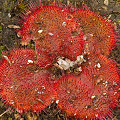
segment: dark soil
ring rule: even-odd
[[[33,0],[0,0],[0,51],[4,51],[9,51],[14,48],[20,46],[20,38],[18,38],[18,37],[14,29],[14,28],[9,27],[9,25],[18,25],[18,22],[20,18],[19,14],[28,6],[31,1],[35,1]],[[112,52],[110,53],[109,57],[113,59],[117,62],[117,67],[120,68],[120,1],[118,0],[107,0],[108,2],[108,4],[105,3],[106,0],[76,0],[77,6],[80,5],[82,6],[84,4],[93,11],[96,12],[102,16],[104,16],[110,20],[116,25],[115,29],[117,32],[117,42],[116,47],[114,47]],[[59,109],[55,103],[53,103],[44,110],[39,113],[35,113],[31,112],[27,113],[23,113],[22,115],[14,111],[13,109],[9,110],[8,109],[3,103],[4,102],[0,100],[0,120],[76,120],[76,118],[72,117],[74,118],[67,116],[60,108]],[[112,110],[113,112],[113,118],[106,118],[110,120],[120,120],[120,108],[116,108]],[[65,5],[69,5],[71,4],[75,5],[75,1],[73,0],[61,0]],[[0,52],[0,56],[2,55],[1,52]],[[2,115],[3,114],[6,110],[6,113]],[[38,1],[40,0],[35,0]]]

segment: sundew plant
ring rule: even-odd
[[[29,4],[29,8],[21,11],[18,26],[14,26],[15,31],[18,37],[19,37],[20,43],[17,47],[12,49],[8,52],[2,52],[2,56],[0,66],[0,93],[2,101],[4,101],[6,108],[14,109],[17,112],[22,114],[31,112],[39,114],[43,110],[52,103],[56,104],[59,108],[65,112],[67,116],[75,117],[75,119],[101,119],[113,118],[112,109],[119,106],[120,90],[120,80],[118,70],[115,63],[108,57],[115,46],[117,41],[117,36],[112,22],[106,18],[92,11],[84,5],[80,6],[82,7],[71,5],[66,6],[60,1],[51,1],[43,2],[39,1],[39,4],[35,2]],[[33,45],[35,47],[30,47]]]

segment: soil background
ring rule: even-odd
[[[19,14],[27,7],[28,7],[30,3],[34,1],[35,0],[0,0],[0,52],[0,56],[2,56],[2,52],[1,51],[10,51],[10,49],[12,49],[20,45],[20,40],[17,35],[14,29],[14,28],[18,26],[18,21],[19,23],[20,18]],[[99,14],[102,16],[104,16],[113,22],[115,26],[116,35],[117,43],[115,47],[113,49],[109,56],[109,58],[113,59],[117,62],[116,66],[117,66],[119,70],[120,66],[120,0],[75,0],[77,1],[73,0],[59,0],[63,3],[68,6],[72,4],[74,7],[75,3],[76,3],[77,7],[79,5],[86,5],[90,10]],[[65,111],[63,111],[57,107],[55,103],[53,103],[44,110],[39,113],[32,113],[32,112],[20,114],[13,110],[14,109],[9,110],[9,107],[5,107],[5,105],[0,99],[0,120],[76,120],[76,118],[72,117],[70,117],[63,112]],[[120,107],[112,110],[113,112],[113,118],[106,118],[109,120],[120,120]],[[37,2],[40,0],[36,0]]]

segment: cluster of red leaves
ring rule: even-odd
[[[113,64],[107,57],[115,43],[115,34],[113,31],[112,24],[104,18],[94,13],[89,10],[78,10],[72,13],[59,7],[51,6],[40,6],[39,8],[26,17],[22,23],[23,24],[20,31],[18,33],[21,37],[21,41],[23,45],[29,44],[31,38],[35,43],[35,51],[31,49],[18,49],[13,51],[8,55],[3,58],[0,68],[0,92],[3,100],[5,100],[5,103],[13,107],[17,110],[30,111],[40,111],[50,104],[54,97],[60,108],[70,115],[85,119],[88,118],[99,118],[101,119],[111,115],[111,108],[118,104],[120,85],[118,72]],[[56,62],[58,57],[63,57],[68,59],[72,61],[75,61],[79,55],[87,55],[87,60],[76,66],[81,66],[82,70],[77,76],[74,72],[70,72],[65,73],[60,77],[54,78],[50,71]],[[51,81],[56,81],[52,85]]]

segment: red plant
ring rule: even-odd
[[[53,89],[50,83],[52,79],[51,75],[48,71],[52,70],[52,66],[60,68],[65,74],[55,82],[54,87],[55,100],[59,107],[64,110],[71,116],[74,116],[85,119],[87,118],[92,119],[99,118],[101,119],[111,115],[111,108],[118,104],[120,82],[118,73],[115,66],[111,62],[106,56],[109,55],[110,52],[115,43],[115,34],[111,23],[104,18],[89,10],[78,10],[71,13],[69,11],[56,6],[48,5],[50,6],[41,6],[35,9],[34,11],[30,10],[30,14],[23,18],[21,29],[18,33],[21,37],[21,41],[23,45],[27,45],[32,39],[35,43],[35,51],[28,49],[19,49],[10,53],[9,55],[4,57],[0,66],[0,92],[3,99],[9,105],[13,106],[16,110],[31,111],[40,111],[50,104],[53,97]],[[75,76],[74,72],[78,66],[81,67],[80,74]],[[84,60],[85,54],[89,57]],[[64,71],[66,70],[68,74]]]
[[[91,54],[88,56],[89,60],[85,63],[87,64],[83,65],[83,68],[89,71],[88,77],[89,76],[93,77],[92,78],[92,81],[90,82],[93,82],[96,86],[98,83],[98,86],[100,81],[101,81],[105,83],[106,81],[111,84],[113,84],[113,82],[119,83],[119,77],[117,69],[112,61],[112,60],[109,59],[105,56],[101,54]]]
[[[102,84],[101,87],[99,83],[99,85],[95,85],[92,78],[88,75],[89,71],[83,69],[82,73],[81,74],[77,76],[73,75],[65,75],[58,80],[59,81],[55,83],[54,90],[56,101],[58,104],[58,106],[70,115],[85,119],[88,118],[88,119],[99,118],[101,119],[106,117],[108,116],[112,116],[111,109],[112,108],[115,106],[118,101],[119,95],[119,84],[118,78],[114,78],[116,82],[116,85],[113,85],[113,83],[109,83],[109,81],[107,81],[108,83],[100,83]],[[115,74],[117,75],[112,77],[118,77],[118,74]],[[92,69],[91,70],[92,72]]]
[[[86,43],[86,48],[83,49],[86,49],[87,48],[89,52],[94,51],[96,54],[96,52],[100,52],[105,55],[108,55],[110,52],[112,47],[114,46],[115,42],[115,34],[112,23],[105,18],[100,16],[95,13],[91,11],[86,9],[87,10],[78,10],[72,13],[74,14],[72,14],[80,24],[81,28],[82,26],[82,30],[84,33],[84,37],[86,41],[87,45]]]
[[[23,22],[23,26],[21,31],[19,31],[21,34],[22,39],[22,43],[28,43],[31,39],[35,42],[37,54],[45,54],[43,55],[47,58],[54,59],[58,56],[62,56],[62,52],[66,58],[67,57],[72,60],[75,60],[77,56],[81,53],[83,45],[83,36],[82,32],[79,27],[72,15],[67,11],[61,8],[53,6],[41,6],[43,7],[39,7],[39,9],[35,10],[31,15],[26,18],[25,22]],[[41,59],[41,56],[38,56],[38,59],[40,62],[43,57]],[[68,51],[69,49],[69,53],[68,55]],[[75,49],[73,48],[76,47]],[[64,54],[63,52],[64,50]]]
[[[7,105],[11,105],[12,108],[13,106],[16,110],[29,111],[39,111],[43,109],[50,104],[53,96],[53,90],[51,85],[49,82],[50,78],[50,74],[44,70],[43,72],[40,68],[39,68],[37,64],[35,64],[34,59],[35,54],[33,50],[27,49],[19,49],[13,52],[8,56],[8,60],[4,59],[1,66],[0,67],[0,75],[1,73],[0,82],[2,87],[1,91],[1,95],[3,99]],[[9,59],[9,63],[8,61]]]

